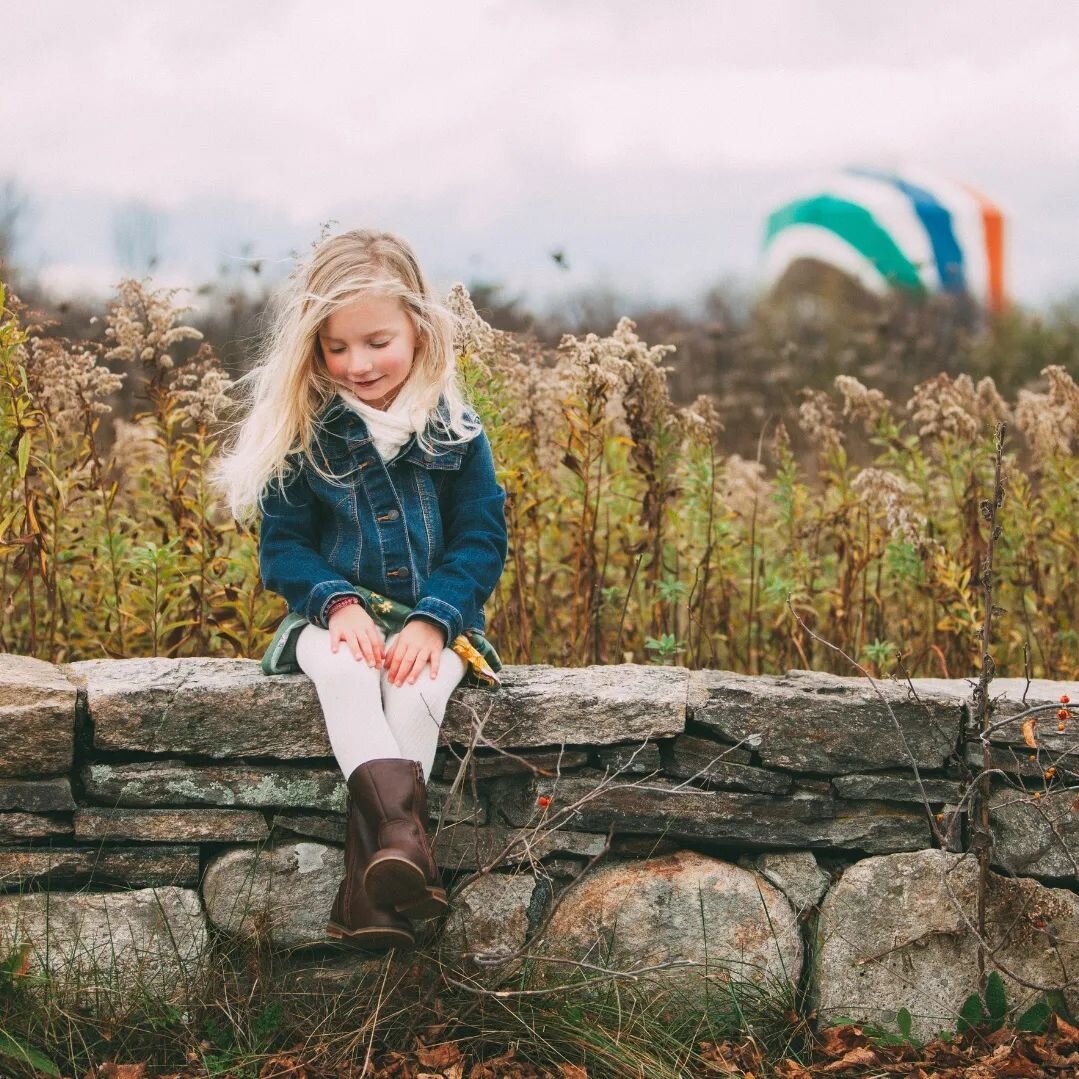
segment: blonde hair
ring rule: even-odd
[[[247,410],[235,440],[214,466],[213,479],[236,519],[244,523],[254,516],[269,483],[283,484],[292,470],[287,458],[300,451],[314,470],[331,482],[341,479],[322,470],[311,453],[320,414],[337,392],[326,369],[317,335],[327,316],[364,294],[397,298],[412,321],[417,337],[416,351],[407,381],[436,436],[432,441],[425,427],[417,436],[426,451],[471,440],[480,432],[479,422],[466,415],[467,403],[458,383],[454,350],[454,316],[439,302],[428,285],[410,245],[391,233],[354,229],[318,243],[306,265],[299,264],[272,302],[270,327],[254,367],[235,383]],[[445,397],[448,419],[437,408],[440,397]]]

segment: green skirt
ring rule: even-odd
[[[494,647],[481,632],[472,629],[457,637],[449,646],[467,664],[463,684],[496,686],[501,683],[497,673],[503,665]],[[261,661],[262,672],[267,675],[300,673],[301,669],[296,660],[296,643],[300,633],[309,622],[303,614],[291,611],[281,622]],[[356,591],[364,600],[367,611],[388,637],[402,629],[412,608],[360,586],[356,586]]]

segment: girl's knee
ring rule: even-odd
[[[309,624],[302,632],[297,642],[296,653],[298,665],[313,680],[317,681],[323,678],[331,678],[337,681],[378,686],[381,668],[370,666],[361,654],[358,659],[344,642],[338,642],[336,653],[331,647],[329,631]]]

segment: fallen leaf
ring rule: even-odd
[[[1079,1029],[1057,1014],[1054,1014],[1051,1029],[1054,1036],[1054,1040],[1058,1042],[1058,1049],[1064,1048],[1079,1047]]]
[[[1028,748],[1037,749],[1037,744],[1035,734],[1037,723],[1037,717],[1030,717],[1023,722],[1022,727],[1022,732],[1024,741]]]
[[[463,1057],[459,1048],[455,1043],[447,1042],[432,1046],[417,1045],[415,1052],[416,1058],[423,1067],[443,1071],[453,1065],[462,1061]]]
[[[563,1079],[588,1079],[588,1074],[585,1068],[574,1064],[560,1063],[558,1066]]]
[[[819,1032],[820,1051],[830,1057],[841,1057],[854,1048],[868,1046],[869,1040],[858,1026],[848,1024],[839,1026],[826,1027]]]
[[[825,1066],[820,1070],[826,1073],[836,1073],[850,1067],[861,1066],[865,1067],[875,1065],[880,1061],[877,1053],[865,1046],[860,1046],[852,1049],[841,1058]]]
[[[118,1064],[106,1061],[88,1073],[88,1079],[145,1079],[146,1071],[146,1064]]]
[[[785,1058],[778,1066],[775,1073],[782,1079],[812,1079],[811,1072],[807,1071],[801,1064],[789,1058]]]

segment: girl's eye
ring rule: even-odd
[[[389,343],[389,341],[382,341],[380,342],[371,342],[371,347],[378,349],[386,347]]]
[[[329,348],[328,351],[332,353],[340,353],[346,350],[342,347],[337,348]]]

